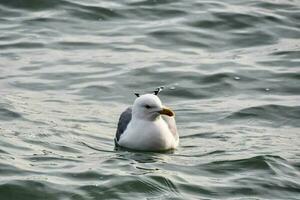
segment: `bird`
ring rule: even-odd
[[[120,116],[114,141],[116,147],[124,147],[128,149],[136,150],[141,151],[165,151],[173,149],[176,149],[179,143],[179,136],[176,125],[175,118],[175,113],[171,109],[164,106],[161,101],[157,95],[161,91],[158,89],[153,93],[155,94],[149,93],[141,95],[137,93],[134,94],[137,96],[132,106],[128,107]]]

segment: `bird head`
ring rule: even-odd
[[[158,116],[162,115],[166,115],[171,117],[175,115],[175,113],[170,109],[163,106],[161,101],[157,95],[153,94],[143,94],[145,95],[141,95],[137,98],[136,99],[133,105],[133,117],[136,117],[147,120],[155,120]]]

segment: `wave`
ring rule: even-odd
[[[9,110],[11,109],[4,108],[0,108],[0,121],[8,121],[17,119],[22,118],[22,114],[19,113],[15,111]]]
[[[300,125],[297,122],[300,117],[300,106],[287,106],[272,104],[268,104],[270,105],[266,105],[258,106],[242,109],[238,111],[234,112],[221,120],[221,121],[242,120],[248,119],[261,120],[267,120],[271,122],[276,122],[277,125],[290,125],[298,127]]]

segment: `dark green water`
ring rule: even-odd
[[[298,0],[285,1],[281,0],[224,1],[130,0],[115,1],[85,0],[0,0],[0,200],[77,199],[231,199],[300,199],[300,4]],[[173,152],[161,153],[151,153],[115,151],[113,140],[119,115],[134,99],[133,92],[148,92],[159,86],[166,86],[160,97],[165,104],[175,110],[181,140],[180,147]]]

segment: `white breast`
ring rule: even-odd
[[[154,121],[149,121],[137,119],[132,119],[124,133],[122,134],[120,139],[118,142],[121,146],[134,149],[141,150],[164,150],[176,148],[178,144],[178,140],[174,137],[169,128],[166,122],[161,118]]]

